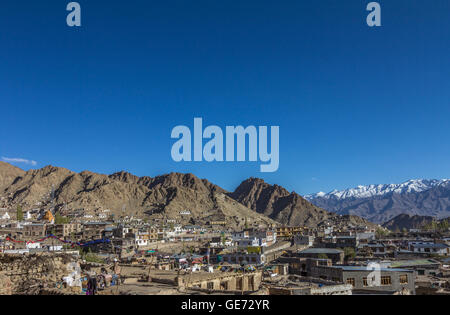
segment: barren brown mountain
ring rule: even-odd
[[[87,214],[95,214],[102,210],[108,209],[117,216],[125,215],[143,218],[147,217],[173,219],[185,224],[190,223],[200,224],[213,221],[226,221],[228,226],[234,228],[241,228],[246,224],[251,226],[262,225],[276,225],[274,221],[247,208],[226,195],[226,191],[206,180],[202,180],[191,174],[185,174],[173,173],[153,178],[149,177],[138,177],[126,172],[120,172],[108,176],[87,171],[76,173],[66,169],[52,166],[47,166],[41,169],[17,172],[18,176],[14,180],[13,176],[2,178],[2,182],[10,182],[0,192],[0,196],[4,196],[6,206],[12,208],[20,204],[25,209],[38,209],[55,207],[59,211],[68,212],[83,208]],[[2,169],[8,169],[12,166],[2,165]],[[180,214],[188,210],[190,215]]]
[[[64,214],[81,209],[88,214],[97,214],[108,208],[115,216],[132,216],[142,218],[151,218],[172,219],[184,224],[203,224],[213,221],[225,221],[228,228],[239,229],[245,226],[266,226],[282,224],[295,226],[299,225],[314,226],[329,221],[342,221],[345,216],[335,215],[313,205],[295,193],[291,193],[277,185],[272,186],[259,179],[252,178],[243,182],[234,193],[230,193],[204,179],[200,179],[192,174],[173,173],[156,177],[138,177],[126,172],[120,172],[110,175],[106,175],[85,171],[78,173],[63,168],[50,166],[25,172],[4,162],[0,166],[0,180],[2,184],[0,195],[4,207],[13,209],[20,204],[25,210],[38,209],[56,209]],[[349,217],[353,223],[363,223],[367,222],[357,217]]]
[[[22,176],[25,172],[22,170],[10,164],[0,161],[0,192],[2,191],[8,186],[18,177]]]

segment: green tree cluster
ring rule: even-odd
[[[23,213],[22,206],[18,205],[17,207],[16,216],[17,221],[23,221],[24,217]]]

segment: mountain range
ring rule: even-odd
[[[305,196],[306,199],[317,206],[339,214],[350,214],[359,216],[375,223],[384,223],[401,214],[429,216],[439,219],[450,216],[450,180],[446,179],[440,180],[428,180],[421,179],[417,180],[410,180],[400,184],[371,185],[365,186],[359,186],[355,188],[339,191],[335,190],[329,193],[320,192],[315,194]]]
[[[278,185],[269,185],[260,179],[252,178],[246,180],[233,192],[229,192],[205,179],[200,179],[192,174],[172,173],[155,177],[139,177],[123,171],[109,175],[105,175],[86,171],[77,173],[61,167],[47,166],[41,169],[25,171],[0,161],[0,195],[3,208],[12,209],[20,205],[25,209],[44,209],[53,208],[64,213],[83,208],[87,214],[97,214],[106,209],[117,216],[126,215],[144,218],[158,218],[173,219],[185,224],[202,224],[213,221],[226,221],[227,227],[238,229],[248,226],[290,225],[295,226],[308,226],[312,227],[329,222],[344,224],[346,223],[372,225],[365,220],[354,216],[343,216],[328,212],[312,204],[296,193],[290,192]]]

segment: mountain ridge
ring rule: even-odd
[[[432,216],[440,219],[450,216],[450,180],[446,179],[438,180],[422,180],[410,180],[400,184],[373,185],[359,186],[355,188],[339,191],[335,190],[327,194],[323,193],[319,193],[305,196],[305,198],[317,206],[339,214],[351,214],[360,216],[375,223],[385,223],[400,214],[405,214],[427,216]]]
[[[227,225],[237,229],[248,225],[252,226],[259,225],[269,226],[280,225],[299,225],[314,226],[337,216],[314,206],[297,194],[289,192],[281,186],[267,184],[261,179],[253,178],[243,181],[234,192],[229,192],[205,179],[201,179],[190,173],[184,174],[174,172],[154,177],[144,176],[140,177],[125,171],[120,171],[109,175],[96,173],[87,170],[77,173],[65,168],[49,165],[42,168],[25,171],[3,162],[0,166],[0,179],[3,184],[0,194],[2,207],[13,209],[19,204],[25,209],[47,209],[51,208],[64,213],[81,209],[90,214],[96,214],[108,208],[115,216],[126,215],[140,217],[156,217],[177,220],[185,224],[201,224],[213,221],[226,221]],[[246,199],[242,189],[249,181],[257,184],[258,197],[263,203],[258,207],[251,207],[250,196]],[[192,214],[187,217],[181,215],[186,209]],[[258,210],[264,206],[268,209],[262,211]],[[235,198],[239,194],[243,199]]]

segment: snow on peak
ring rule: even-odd
[[[331,198],[335,199],[358,198],[367,198],[375,196],[380,196],[391,193],[395,193],[399,194],[425,191],[437,186],[450,183],[450,180],[446,179],[438,180],[431,180],[418,179],[414,180],[410,180],[400,184],[390,184],[370,185],[364,186],[360,185],[354,188],[344,190],[340,191],[334,190],[327,194],[321,192],[305,196],[306,199],[311,200],[318,198],[330,199]]]

